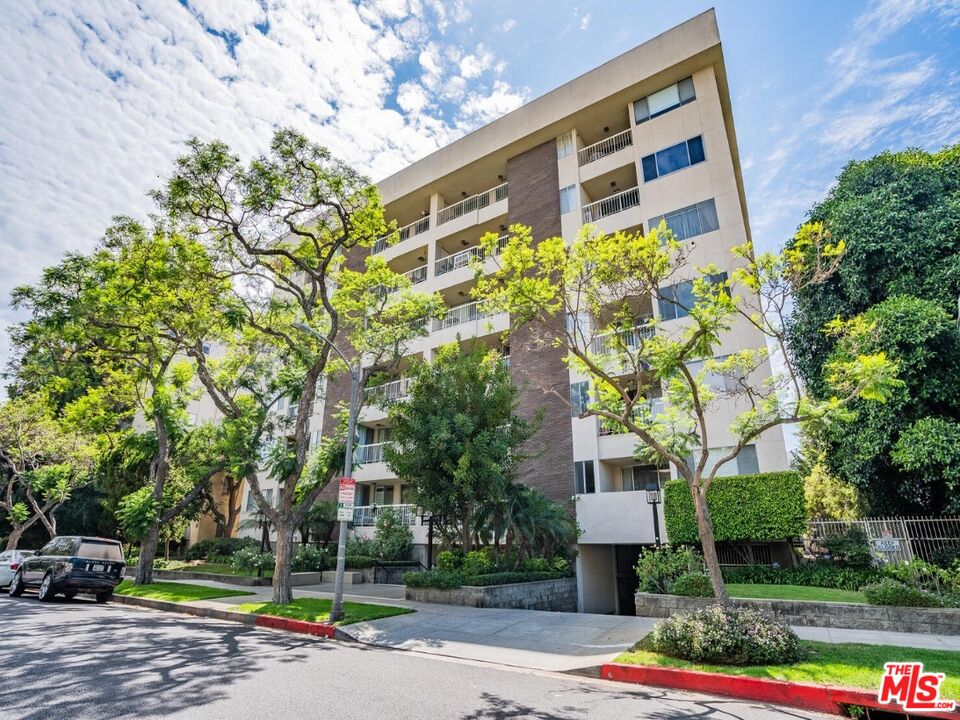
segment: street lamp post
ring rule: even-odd
[[[357,423],[360,377],[361,369],[358,363],[355,367],[330,340],[304,323],[293,323],[294,327],[315,337],[328,345],[346,364],[351,376],[350,396],[343,476],[350,477],[352,472],[353,442]],[[329,617],[330,622],[337,622],[343,619],[343,594],[346,548],[349,520],[340,519],[334,597]]]
[[[648,482],[646,489],[646,498],[652,509],[655,540],[655,546],[660,547],[661,543],[658,511],[657,507],[661,501],[661,491],[659,486],[659,482]]]

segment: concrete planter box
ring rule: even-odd
[[[960,609],[915,608],[831,602],[743,599],[734,599],[732,604],[742,607],[750,607],[768,612],[787,624],[802,626],[908,632],[938,635],[960,635]],[[716,602],[709,598],[697,598],[647,593],[636,593],[636,615],[647,617],[668,617],[674,614],[693,611],[711,606]]]
[[[452,589],[424,588],[406,587],[405,596],[407,600],[483,608],[503,608],[577,612],[577,585],[575,577],[561,579],[488,586],[464,586]]]

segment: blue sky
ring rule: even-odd
[[[932,149],[960,140],[960,0],[779,1],[608,0],[604,2],[424,0],[229,0],[110,0],[23,0],[5,4],[0,31],[0,148],[0,363],[10,353],[3,327],[18,318],[6,303],[13,285],[33,281],[65,251],[91,249],[114,213],[143,215],[151,210],[145,192],[158,184],[188,136],[224,139],[245,157],[264,148],[274,127],[292,124],[377,179],[700,12],[715,5],[723,43],[755,242],[764,249],[778,246],[803,219],[808,206],[822,198],[846,161],[912,145]]]

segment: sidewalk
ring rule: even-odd
[[[609,662],[648,633],[657,620],[653,618],[504,609],[485,609],[405,601],[403,586],[364,584],[345,588],[345,600],[413,608],[415,613],[345,626],[344,633],[359,641],[379,646],[548,671],[566,671],[598,666]],[[803,639],[835,643],[861,643],[960,651],[960,637],[796,626],[794,630]],[[268,601],[272,590],[268,588],[238,588],[255,594],[241,598],[223,598],[187,603],[194,606],[222,610],[242,602]],[[331,598],[334,591],[331,584],[294,588],[294,596]],[[192,583],[228,588],[237,586],[207,581],[192,581]]]

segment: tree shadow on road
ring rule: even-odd
[[[307,653],[331,648],[317,639],[262,630],[238,624],[113,606],[98,606],[80,599],[43,604],[27,595],[21,599],[0,598],[3,631],[0,658],[0,706],[21,720],[48,720],[51,714],[66,718],[93,717],[105,718],[162,716],[228,698],[231,686],[259,671],[266,661],[292,663],[305,659]]]

